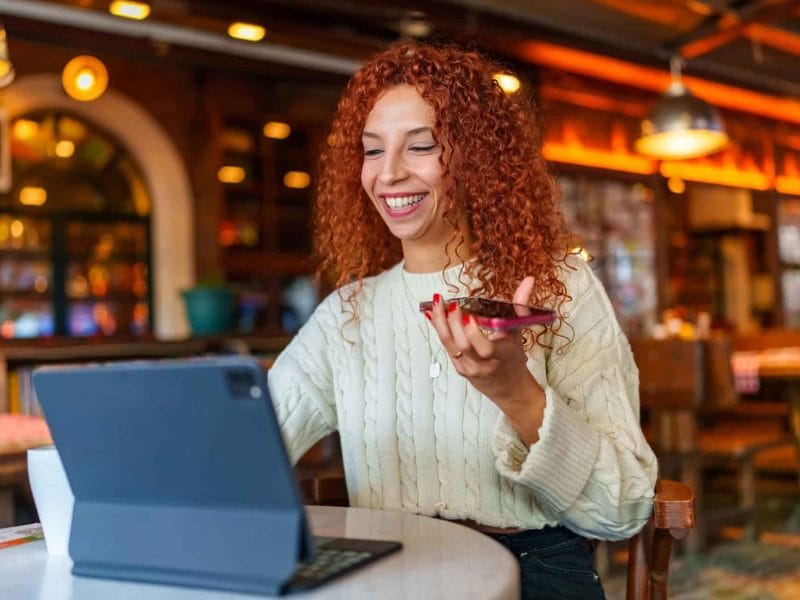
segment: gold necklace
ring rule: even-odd
[[[422,324],[415,318],[414,321],[419,328],[429,350],[429,355],[431,359],[429,366],[429,376],[433,379],[438,377],[441,373],[441,364],[437,359],[440,349],[438,349],[435,354],[430,339],[430,328],[424,329]],[[412,304],[413,308],[418,309],[419,302],[415,301],[412,296],[405,277],[405,271],[401,267],[401,278],[405,294],[407,298]]]

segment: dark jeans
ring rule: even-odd
[[[593,549],[588,541],[563,527],[546,527],[540,530],[529,530],[511,534],[491,534],[490,536],[502,544],[514,554],[519,562],[521,574],[521,600],[571,600],[603,600],[605,596],[600,579],[593,567],[592,559]]]

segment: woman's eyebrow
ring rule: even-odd
[[[432,128],[428,126],[422,126],[408,131],[406,135],[407,137],[419,134],[420,133],[432,133]]]
[[[404,135],[407,137],[413,136],[418,134],[427,132],[432,133],[432,128],[428,126],[422,126],[410,130]],[[362,138],[381,139],[379,135],[375,133],[367,131],[362,132]]]

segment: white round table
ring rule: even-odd
[[[307,512],[314,535],[374,539],[399,540],[404,544],[402,550],[322,586],[310,592],[292,597],[351,600],[363,599],[445,599],[516,600],[519,596],[519,569],[515,558],[501,545],[489,537],[466,527],[440,520],[400,512],[334,507],[308,507]],[[0,550],[0,598],[18,600],[212,600],[253,599],[257,596],[191,588],[76,577],[71,575],[71,561],[65,557],[48,555],[43,540]]]

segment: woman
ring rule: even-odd
[[[268,379],[291,456],[295,461],[320,438],[336,430],[340,431],[350,504],[354,506],[408,511],[463,522],[495,537],[519,557],[524,598],[603,598],[603,590],[591,565],[591,546],[585,538],[614,540],[629,537],[641,528],[651,511],[657,463],[639,428],[638,377],[629,347],[602,287],[588,267],[568,251],[572,244],[557,208],[557,191],[540,152],[532,112],[519,98],[505,95],[491,76],[498,69],[479,55],[450,48],[402,45],[376,56],[353,77],[341,99],[320,165],[315,222],[315,244],[321,256],[320,272],[337,286],[276,361]],[[553,307],[559,316],[554,324],[521,335],[483,332],[459,307],[442,299],[466,294]],[[418,303],[434,299],[430,313],[420,314]]]

